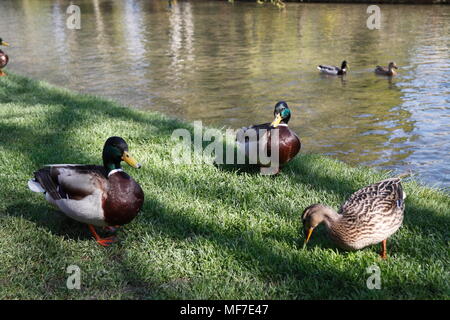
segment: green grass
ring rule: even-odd
[[[301,154],[275,178],[213,165],[174,165],[171,160],[171,148],[176,144],[169,138],[173,130],[182,127],[190,129],[189,125],[158,114],[124,108],[112,101],[79,94],[14,75],[0,78],[0,299],[323,299],[381,299],[449,299],[449,249],[450,199],[449,194],[422,186],[414,181],[406,181],[404,185],[407,195],[404,225],[388,242],[389,260],[383,261],[378,257],[379,246],[373,246],[357,252],[347,252],[337,249],[327,238],[322,227],[314,233],[307,249],[303,249],[300,214],[307,205],[317,202],[326,203],[336,208],[354,191],[389,175],[365,168],[354,168],[328,157]],[[45,164],[58,163],[101,163],[101,150],[106,137],[119,134],[128,141],[132,154],[145,166],[140,170],[123,166],[143,187],[146,199],[141,214],[118,233],[120,242],[107,249],[97,245],[84,225],[69,219],[45,202],[42,195],[30,192],[27,187],[27,181],[36,169]],[[66,267],[77,264],[81,269],[81,290],[67,290],[66,285]],[[366,268],[374,264],[381,268],[382,290],[368,290]]]

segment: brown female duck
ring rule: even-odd
[[[111,237],[102,239],[96,232],[94,226],[104,227],[125,225],[135,218],[142,207],[144,199],[144,194],[139,184],[121,169],[121,160],[133,167],[140,168],[140,164],[129,155],[127,143],[121,137],[109,137],[105,143],[103,150],[103,166],[89,165],[52,165],[46,166],[34,173],[35,178],[28,181],[28,186],[32,191],[44,193],[47,201],[55,205],[69,217],[83,223],[88,224],[90,230],[100,245],[107,246],[115,241],[115,237]]]
[[[375,71],[376,74],[380,75],[389,76],[393,76],[397,75],[397,72],[393,69],[398,69],[397,64],[396,66],[395,62],[390,62],[388,66],[386,67],[380,66],[376,66]]]
[[[301,148],[301,143],[299,137],[288,127],[288,123],[291,117],[291,111],[286,102],[280,101],[275,105],[274,114],[275,119],[270,123],[266,123],[243,128],[238,133],[237,138],[238,144],[241,148],[245,148],[245,154],[248,159],[256,159],[256,163],[260,166],[265,168],[269,167],[275,170],[266,170],[265,174],[275,174],[279,172],[280,168],[291,160],[297,155]],[[270,158],[270,162],[261,160],[260,148],[264,148],[267,157]],[[273,145],[278,148],[278,161],[273,160],[275,154],[272,149]],[[277,140],[271,141],[276,138]]]
[[[6,76],[6,72],[5,74],[2,69],[8,64],[9,58],[7,54],[1,50],[0,51],[0,76]],[[9,46],[9,44],[0,38],[0,46]]]
[[[306,238],[305,244],[308,242],[314,229],[323,222],[327,229],[330,238],[340,247],[347,250],[358,250],[370,245],[376,244],[382,242],[381,258],[387,258],[386,249],[386,240],[399,229],[402,223],[405,206],[404,199],[406,198],[401,185],[400,178],[393,178],[384,180],[361,189],[350,196],[348,200],[342,205],[338,213],[329,207],[321,204],[315,204],[310,206],[305,209],[302,215],[303,226]]]

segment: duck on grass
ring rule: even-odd
[[[336,211],[356,191],[394,176],[392,172],[376,171],[366,167],[353,167],[329,157],[301,152],[284,166],[279,174],[269,177],[252,172],[204,163],[196,165],[174,164],[170,152],[178,143],[170,138],[173,131],[180,128],[193,131],[189,124],[160,114],[129,109],[109,100],[73,92],[9,73],[0,79],[0,204],[0,298],[7,299],[293,299],[448,299],[448,237],[450,198],[446,192],[424,186],[410,177],[402,180],[401,185],[405,194],[402,226],[388,239],[389,255],[387,260],[379,259],[379,246],[371,245],[358,251],[343,251],[328,237],[324,223],[316,226],[305,250],[303,245],[305,239],[301,213],[312,204],[322,203]],[[145,194],[141,210],[135,218],[116,232],[119,241],[105,248],[95,243],[85,225],[67,217],[63,212],[43,199],[42,194],[31,193],[26,184],[36,170],[48,164],[68,163],[102,164],[102,148],[109,136],[123,137],[132,154],[143,166],[138,170],[124,165],[123,169],[139,184]],[[81,271],[81,290],[68,290],[66,286],[68,265],[77,265]],[[374,264],[380,269],[381,289],[369,289],[365,283],[370,275],[367,271]]]

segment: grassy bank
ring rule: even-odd
[[[364,299],[449,298],[448,267],[450,260],[449,248],[450,198],[447,194],[420,186],[415,181],[404,182],[407,195],[404,226],[388,242],[390,259],[383,261],[378,257],[379,246],[349,253],[338,250],[325,236],[323,228],[314,234],[307,250],[303,249],[299,215],[307,205],[317,202],[327,203],[337,208],[354,190],[388,176],[365,168],[353,168],[335,160],[317,155],[300,155],[279,176],[269,177],[207,165],[176,165],[171,162],[171,132],[178,127],[191,128],[188,124],[170,120],[162,115],[123,108],[116,103],[90,96],[80,95],[21,77],[12,75],[0,79],[0,299],[132,298],[155,299],[192,298],[219,299],[261,299],[360,298]],[[144,207],[139,217],[118,233],[121,242],[109,248],[100,247],[90,236],[86,226],[66,218],[43,200],[42,195],[31,193],[26,185],[34,170],[47,163],[101,163],[101,149],[106,137],[119,134],[128,141],[132,154],[145,166],[140,170],[124,167],[143,187],[146,197]],[[67,290],[66,285],[66,267],[77,264],[81,269],[81,290]],[[368,290],[366,268],[374,264],[381,268],[382,290]]]

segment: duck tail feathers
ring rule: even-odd
[[[44,188],[43,188],[39,182],[34,179],[30,179],[29,181],[28,179],[28,186],[31,191],[39,193],[44,193],[46,192]]]

